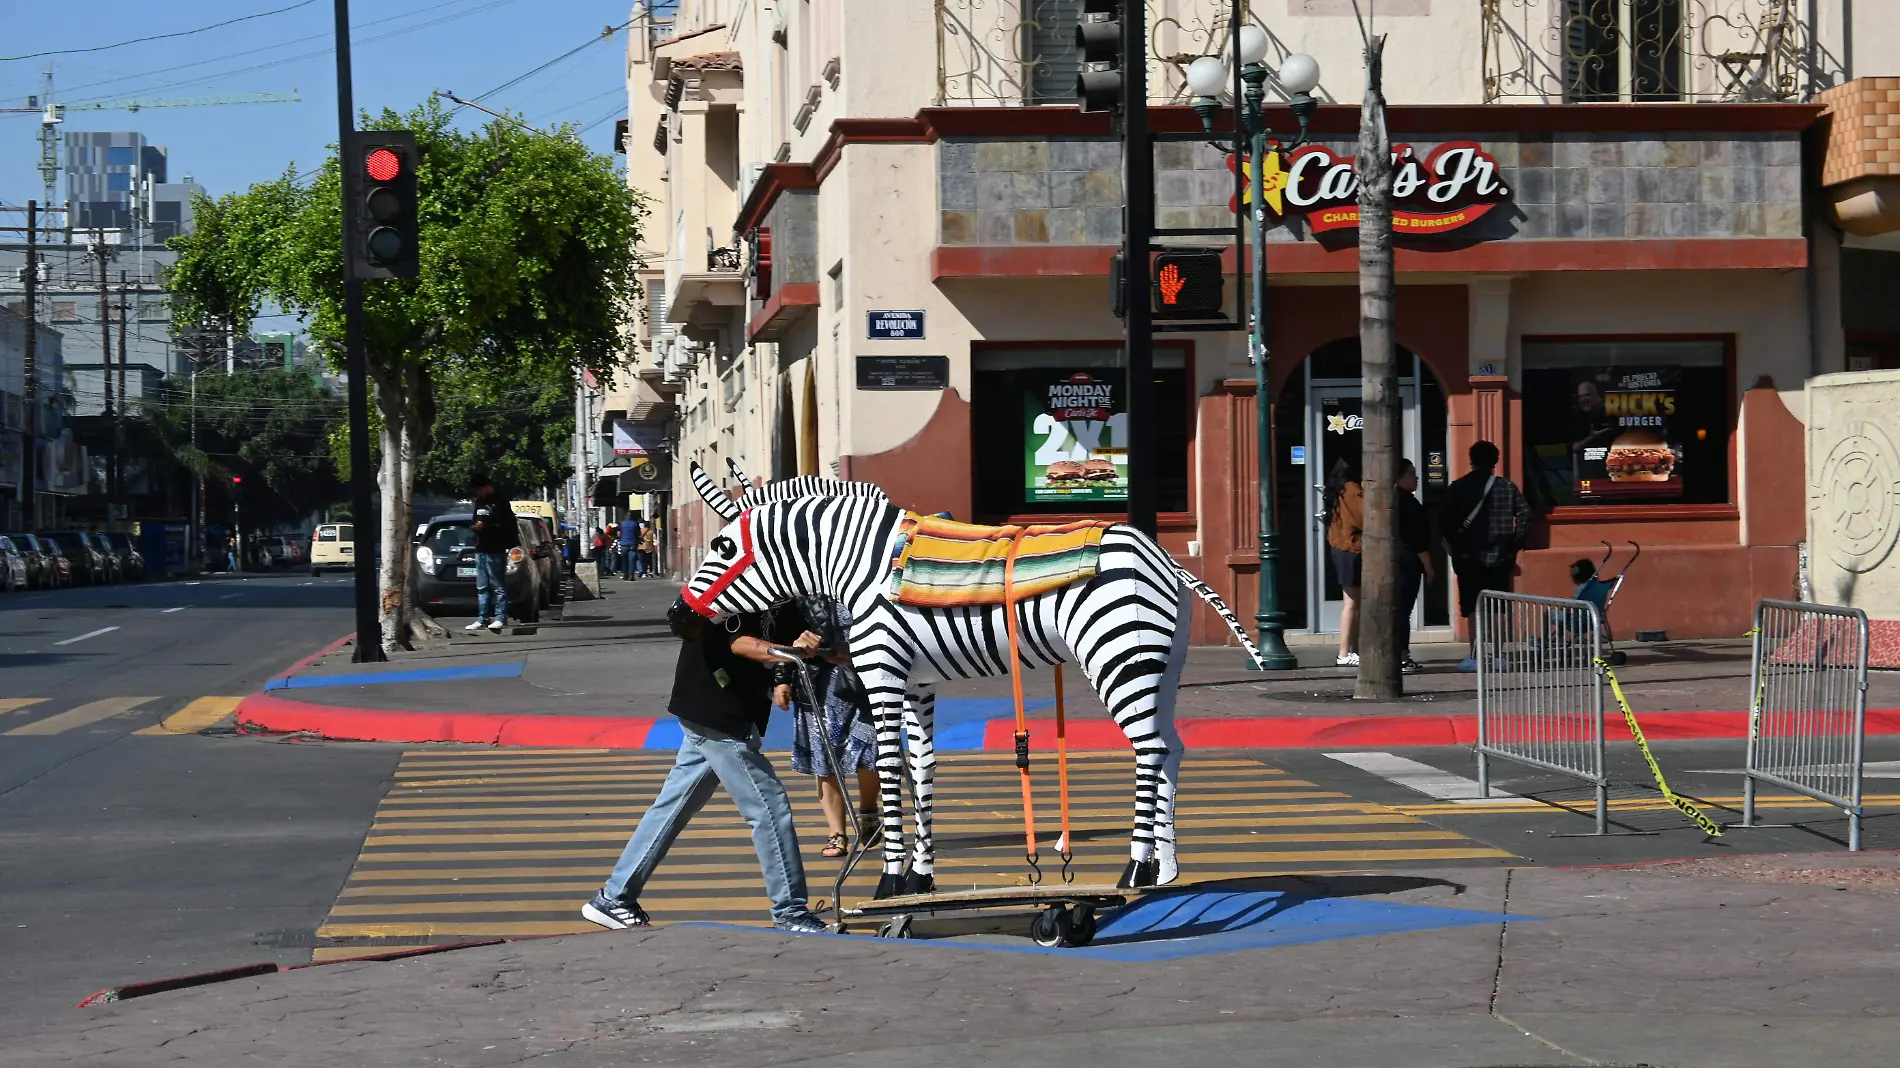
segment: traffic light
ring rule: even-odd
[[[1153,314],[1156,319],[1178,319],[1197,320],[1222,318],[1225,300],[1223,267],[1220,253],[1214,250],[1196,249],[1161,253],[1155,257],[1153,279]]]
[[[243,480],[241,476],[232,476],[231,480],[233,484],[241,484]]]
[[[362,131],[351,133],[344,163],[345,194],[350,203],[347,243],[348,270],[357,279],[415,277],[419,272],[416,174],[419,158],[412,131]]]
[[[1076,43],[1082,66],[1078,75],[1076,92],[1081,112],[1119,111],[1124,101],[1122,26],[1124,0],[1082,0],[1082,13],[1076,29]]]

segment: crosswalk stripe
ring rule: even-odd
[[[0,698],[0,714],[22,711],[45,701],[45,698]]]
[[[379,941],[571,933],[596,929],[575,915],[580,902],[604,877],[674,759],[665,752],[433,750],[405,755],[342,892],[318,933],[320,942],[351,941],[355,946],[320,945],[319,953],[345,955]],[[1267,875],[1458,863],[1509,864],[1517,857],[1386,807],[1328,790],[1252,760],[1217,757],[1185,761],[1177,823],[1185,881],[1229,880]],[[1020,885],[1029,877],[1022,856],[1020,797],[1010,754],[940,753],[936,810],[938,885],[946,889]],[[720,794],[692,823],[642,894],[642,903],[657,920],[701,919],[761,924],[768,910],[747,829],[730,800]],[[1126,753],[1092,755],[1071,763],[1072,822],[1077,848],[1070,870],[1081,881],[1111,883],[1125,864],[1132,799],[1132,763]],[[818,856],[824,824],[808,782],[788,782],[813,898],[827,896],[838,862]],[[1057,816],[1052,760],[1036,796],[1045,878],[1056,877],[1062,866],[1052,849]],[[880,871],[874,855],[847,884],[846,901],[868,897]]]
[[[60,713],[4,731],[4,736],[48,736],[87,726],[126,713],[155,698],[151,697],[110,697],[86,703]]]
[[[158,724],[132,732],[139,735],[171,735],[194,734],[207,728],[233,713],[242,699],[238,697],[201,697],[189,703],[183,708],[167,717]]]

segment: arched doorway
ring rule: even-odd
[[[1321,518],[1323,487],[1328,470],[1339,457],[1358,448],[1361,387],[1360,344],[1350,336],[1320,345],[1282,384],[1275,401],[1276,524],[1280,547],[1277,588],[1289,631],[1337,634],[1341,596],[1325,547]],[[1447,405],[1444,388],[1423,359],[1401,345],[1396,350],[1402,408],[1401,451],[1419,469],[1421,499],[1433,516],[1449,482]],[[1450,619],[1446,568],[1437,566],[1437,580],[1423,592],[1413,620],[1414,628],[1449,627]],[[1434,556],[1443,564],[1434,529]]]

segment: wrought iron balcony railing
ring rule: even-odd
[[[1080,61],[1073,40],[1081,6],[1080,0],[935,0],[938,76],[936,102],[940,105],[1010,105],[1073,104]],[[1150,41],[1149,101],[1157,104],[1178,103],[1185,99],[1185,68],[1193,59],[1220,51],[1228,39],[1229,0],[1145,0]]]
[[[1820,46],[1798,0],[1481,0],[1485,101],[1561,103],[1624,102],[1784,101],[1804,99],[1839,66]]]

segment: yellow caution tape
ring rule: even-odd
[[[1693,821],[1708,837],[1720,837],[1723,833],[1722,828],[1689,801],[1673,792],[1666,782],[1663,772],[1647,744],[1646,739],[1614,673],[1604,659],[1598,658],[1595,662],[1608,678],[1614,695],[1624,716],[1626,724],[1646,762],[1665,800]]]

